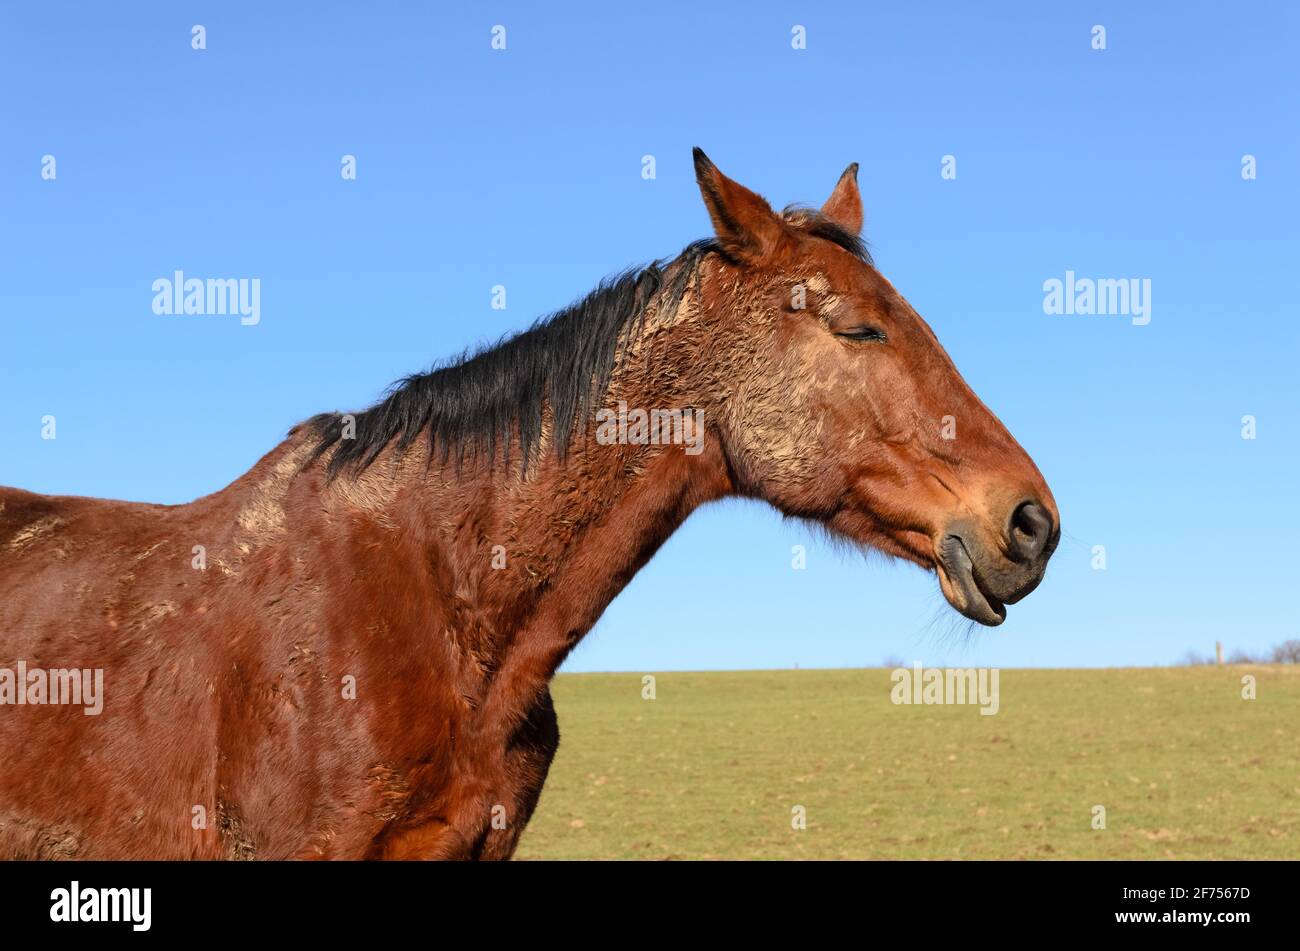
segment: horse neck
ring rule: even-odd
[[[699,314],[688,299],[668,315],[650,309],[636,321],[604,394],[595,400],[591,417],[575,431],[563,457],[544,438],[524,475],[516,446],[509,465],[477,466],[469,476],[451,466],[437,470],[422,493],[428,523],[437,527],[439,551],[451,560],[459,596],[473,603],[476,615],[494,621],[483,636],[492,642],[467,645],[499,667],[512,651],[534,659],[536,676],[548,676],[630,579],[698,505],[732,492],[728,466],[705,409],[698,442],[640,441],[631,419],[637,411],[682,411],[683,427],[703,405],[693,391],[695,353],[689,341],[699,337]],[[602,434],[599,410],[607,410]],[[620,432],[620,413],[630,424]],[[543,433],[554,431],[549,418]]]
[[[523,600],[535,610],[544,610],[550,590],[560,592],[560,601],[571,603],[570,630],[584,633],[623,586],[698,505],[729,493],[732,488],[724,455],[693,385],[693,353],[688,340],[698,335],[699,314],[689,293],[672,314],[661,314],[653,306],[634,321],[632,335],[623,348],[604,395],[595,400],[590,417],[577,427],[562,458],[545,440],[525,477],[516,466],[495,469],[489,490],[480,496],[490,523],[502,526],[506,561],[517,560],[522,574],[511,573],[487,580],[522,581]],[[684,427],[651,433],[648,427],[652,412],[658,421]],[[685,429],[702,421],[701,431]],[[637,430],[642,419],[648,429]]]

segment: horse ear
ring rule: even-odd
[[[697,181],[718,238],[727,251],[742,258],[753,259],[762,257],[774,249],[783,233],[784,227],[768,203],[762,197],[724,175],[712,162],[702,150],[696,147],[693,151]]]
[[[857,163],[852,163],[843,172],[831,195],[821,209],[823,215],[855,235],[861,232],[864,221],[864,215],[861,197],[856,178],[859,167]]]

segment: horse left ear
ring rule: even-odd
[[[830,196],[821,209],[822,214],[854,235],[861,233],[864,221],[864,213],[860,194],[856,179],[859,166],[856,162],[849,165],[842,174]]]
[[[768,255],[781,241],[784,231],[782,223],[765,199],[724,175],[698,146],[693,152],[697,182],[714,227],[718,239],[727,252],[739,258],[752,261]]]

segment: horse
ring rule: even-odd
[[[694,172],[715,234],[668,259],[607,279],[585,298],[498,344],[399,382],[372,408],[309,418],[228,488],[173,507],[0,489],[0,664],[22,664],[0,681],[0,856],[13,859],[509,859],[533,812],[560,739],[548,684],[558,667],[628,581],[696,507],[731,496],[755,498],[850,541],[935,571],[943,596],[961,616],[992,626],[1039,583],[1060,535],[1057,504],[1034,462],[964,381],[926,323],[875,267],[865,244],[856,164],[848,166],[823,206],[774,208],[695,149]],[[104,676],[99,711],[76,698],[77,671]]]

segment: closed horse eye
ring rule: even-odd
[[[863,341],[884,341],[887,339],[885,334],[881,329],[865,326],[852,328],[847,330],[837,332],[837,336],[852,340]]]

